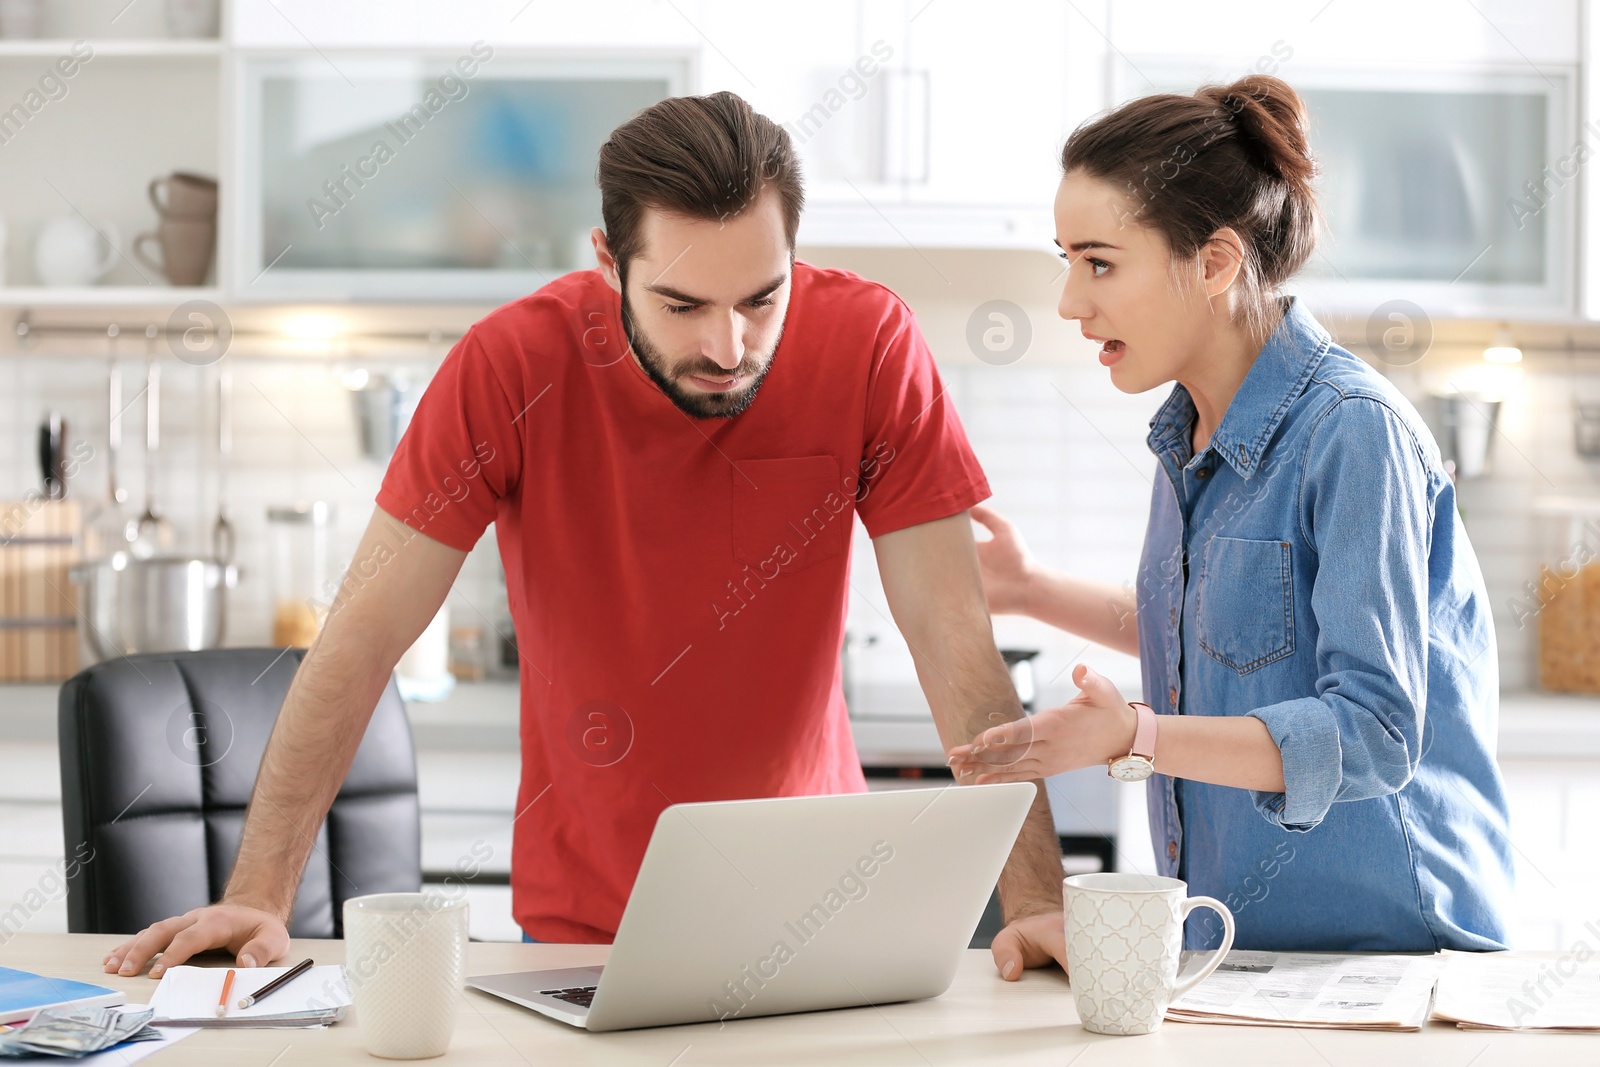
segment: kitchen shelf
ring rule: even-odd
[[[0,287],[0,307],[173,307],[190,300],[201,299],[219,302],[223,297],[218,287],[179,287],[164,285],[144,285],[140,286],[106,286],[50,287],[46,286]]]
[[[187,39],[131,38],[118,40],[99,40],[92,42],[93,58],[112,57],[143,57],[162,58],[219,57],[224,49],[219,39]],[[76,41],[62,38],[33,38],[29,39],[0,39],[0,57],[56,57],[69,53]]]

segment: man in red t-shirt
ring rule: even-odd
[[[439,368],[386,472],[373,518],[322,635],[303,661],[262,764],[257,790],[275,802],[252,807],[224,903],[157,924],[107,957],[107,969],[133,973],[164,947],[160,970],[205,947],[228,946],[247,967],[286,952],[285,922],[308,850],[394,662],[438,609],[467,552],[494,523],[520,652],[522,770],[512,854],[513,914],[533,939],[607,943],[617,927],[658,813],[675,802],[863,791],[865,785],[841,694],[839,652],[848,601],[849,536],[857,514],[872,536],[890,609],[908,642],[946,749],[1021,711],[990,631],[967,509],[990,494],[910,310],[889,290],[851,274],[797,262],[792,251],[803,196],[788,136],[734,95],[665,100],[615,131],[600,153],[604,230],[593,231],[599,269],[572,273],[476,322]],[[1003,975],[1061,957],[1058,849],[1043,788],[999,884],[1009,926],[994,945]]]

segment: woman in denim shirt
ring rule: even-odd
[[[1380,375],[1333,341],[1300,303],[1277,292],[1313,252],[1316,218],[1304,103],[1281,79],[1254,75],[1230,85],[1136,100],[1076,131],[1066,144],[1055,210],[1057,241],[1069,265],[1059,312],[1103,345],[1099,357],[1119,389],[1130,394],[1177,383],[1152,421],[1148,444],[1161,463],[1135,590],[1055,574],[1036,565],[1012,526],[987,508],[973,513],[995,536],[979,548],[992,612],[1030,615],[1141,659],[1145,700],[1158,712],[1148,803],[1158,869],[1230,904],[1242,948],[1387,951],[1504,948],[1513,872],[1504,791],[1493,753],[1498,699],[1497,654],[1485,588],[1434,441],[1414,408]],[[1066,705],[986,732],[950,754],[961,781],[1029,780],[1129,755],[1138,715],[1106,679],[1080,663],[1072,676],[1082,692]],[[1062,937],[1057,915],[995,940],[996,965],[1011,979]],[[1187,948],[1215,947],[1221,924],[1197,913],[1184,932]]]

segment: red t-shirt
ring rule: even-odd
[[[841,690],[840,664],[853,514],[873,536],[959,513],[990,494],[911,311],[890,290],[848,272],[796,263],[784,335],[758,396],[744,413],[729,419],[696,420],[680,412],[627,353],[619,298],[596,270],[570,274],[490,314],[472,327],[441,364],[388,468],[376,504],[436,541],[467,551],[494,522],[519,646],[522,766],[512,860],[513,916],[531,936],[557,942],[610,942],[658,815],[669,803],[864,791]]]

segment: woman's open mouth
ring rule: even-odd
[[[1111,339],[1105,341],[1099,353],[1099,361],[1108,368],[1121,359],[1125,351],[1125,344],[1121,340]]]

